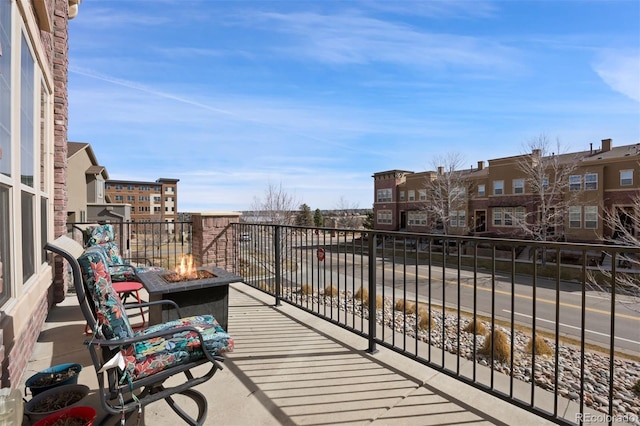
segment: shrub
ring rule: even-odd
[[[303,284],[301,287],[300,292],[302,295],[308,295],[313,294],[313,288],[311,285],[307,284]]]
[[[421,330],[427,330],[435,328],[435,324],[429,312],[425,309],[421,308],[418,312],[418,328]]]
[[[398,299],[395,304],[395,310],[401,312],[406,312],[406,314],[414,314],[416,311],[416,307],[415,303],[408,301],[403,300],[405,299]]]
[[[485,336],[485,340],[483,345],[479,352],[487,358],[494,356],[496,361],[503,362],[508,362],[510,358],[510,348],[505,333],[497,329],[492,333],[490,333]],[[492,341],[495,341],[495,351],[492,347]]]
[[[544,339],[540,336],[536,335],[535,338],[535,343],[536,355],[553,355],[554,352]],[[532,353],[533,347],[533,338],[527,342],[526,350],[528,353]]]
[[[368,294],[368,290],[361,287],[355,292],[354,298],[364,304],[364,303],[368,303],[369,298]]]
[[[476,335],[482,335],[486,334],[486,328],[482,322],[478,322],[474,320],[471,320],[464,329],[466,332],[475,334]]]
[[[324,295],[330,297],[337,297],[339,296],[339,292],[337,288],[331,285],[330,285],[326,287],[324,291]]]

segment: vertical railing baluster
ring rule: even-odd
[[[281,263],[280,242],[281,226],[274,226],[274,233],[273,244],[275,260],[275,287],[276,292],[275,303],[276,306],[281,306],[281,296],[282,298],[281,287],[282,282],[281,279]]]
[[[367,352],[372,353],[376,353],[376,286],[377,288],[376,281],[376,245],[375,241],[377,236],[375,232],[369,232],[368,247],[368,292],[369,296],[368,307],[369,311],[368,316],[368,347]],[[383,334],[384,332],[384,318],[383,320]]]

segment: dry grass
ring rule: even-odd
[[[406,314],[412,314],[416,313],[416,304],[412,302],[406,301],[403,299],[397,299],[395,303],[395,310],[398,311],[402,312],[406,312]]]
[[[354,299],[366,306],[369,302],[369,295],[368,290],[361,287],[355,292]],[[376,308],[378,309],[382,309],[383,307],[383,299],[381,295],[376,295]]]
[[[427,330],[435,328],[435,324],[430,314],[426,309],[420,308],[418,311],[418,328],[421,330]]]
[[[535,355],[553,355],[554,353],[550,346],[547,343],[543,337],[536,335],[535,338]],[[527,342],[526,350],[528,353],[532,353],[534,339],[532,338]]]
[[[303,295],[312,295],[313,293],[313,289],[312,285],[307,284],[303,284],[300,289],[300,293]]]
[[[339,296],[339,292],[337,288],[335,286],[329,285],[324,290],[324,295],[328,297],[337,297]]]
[[[355,292],[354,298],[364,304],[367,303],[369,299],[368,290],[361,287]]]
[[[485,335],[487,331],[486,328],[482,322],[471,320],[464,329],[465,332],[472,333],[475,335]]]
[[[507,338],[505,333],[496,329],[493,333],[488,333],[485,339],[484,345],[480,348],[479,352],[488,358],[495,357],[495,360],[502,362],[508,362],[510,358],[510,349]],[[495,341],[495,351],[492,347],[492,341]]]

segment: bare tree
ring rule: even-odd
[[[575,203],[579,191],[572,191],[570,179],[578,166],[579,158],[573,154],[562,154],[564,148],[558,140],[553,145],[546,135],[542,134],[526,143],[527,153],[518,161],[518,167],[524,175],[524,184],[531,196],[528,200],[528,205],[526,209],[512,218],[515,224],[521,229],[525,236],[538,241],[545,241],[557,238],[556,230],[558,226],[564,226],[564,221],[567,216],[569,206]]]
[[[631,200],[632,205],[625,209],[615,208],[605,209],[603,219],[606,227],[613,231],[611,236],[605,239],[614,244],[640,249],[640,237],[637,233],[640,229],[640,190]],[[618,291],[627,293],[637,300],[640,298],[640,256],[636,249],[636,253],[622,253],[616,260],[617,265],[616,284]],[[605,293],[609,293],[609,286],[612,281],[612,271],[605,263],[599,267],[599,274],[590,273],[588,278],[592,288]],[[637,306],[637,304],[630,304],[627,306]]]
[[[464,160],[460,153],[450,153],[444,156],[436,157],[432,163],[437,171],[429,174],[426,179],[426,190],[423,210],[427,212],[432,230],[437,229],[446,234],[450,234],[453,217],[457,228],[467,228],[466,213],[463,225],[459,226],[459,212],[467,212],[468,195],[470,190],[467,171],[461,170]]]
[[[354,202],[350,202],[343,196],[341,196],[337,204],[334,212],[335,216],[335,222],[337,228],[346,228],[355,229],[360,227],[362,221],[358,216],[354,214],[359,208],[358,203]]]
[[[274,183],[269,182],[264,194],[264,198],[254,197],[251,209],[260,217],[262,222],[271,224],[288,225],[294,224],[297,211],[300,204],[295,197],[284,190],[281,183],[277,187]]]

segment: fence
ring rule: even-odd
[[[192,253],[192,222],[115,222],[111,223],[114,227],[116,241],[124,257],[140,260],[145,259],[155,266],[159,266],[169,269],[174,269],[175,265],[179,264],[182,256]],[[96,223],[77,223],[68,223],[68,233],[79,241],[83,240],[82,232],[85,227]]]
[[[381,345],[557,423],[582,423],[599,415],[610,423],[626,419],[636,422],[640,400],[640,358],[637,334],[640,308],[638,271],[631,269],[640,257],[640,249],[620,246],[541,242],[390,232],[324,229],[268,225],[234,224],[224,231],[236,248],[227,254],[215,253],[216,258],[237,257],[224,262],[235,266],[246,283],[274,295],[276,303],[290,303],[366,338],[371,352]]]

